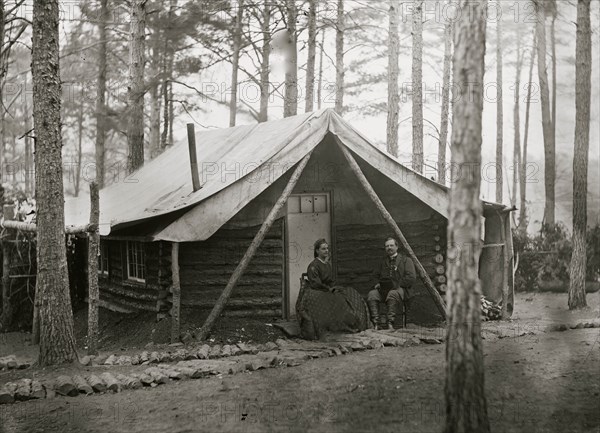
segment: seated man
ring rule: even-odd
[[[371,316],[371,320],[377,330],[379,323],[379,310],[380,302],[385,301],[387,308],[387,317],[388,329],[394,329],[393,326],[397,308],[407,295],[407,292],[414,283],[416,279],[416,274],[414,265],[412,260],[408,257],[398,253],[398,244],[395,238],[389,237],[385,242],[386,257],[381,263],[375,272],[376,283],[373,290],[369,292],[367,300]]]

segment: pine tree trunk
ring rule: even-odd
[[[338,0],[337,3],[336,39],[336,53],[335,57],[336,63],[335,67],[336,71],[335,104],[335,112],[342,115],[344,103],[344,81],[345,77],[344,62],[344,33],[345,29],[344,6],[344,0]]]
[[[398,29],[400,4],[398,0],[391,0],[389,10],[388,48],[388,101],[387,124],[387,151],[394,156],[398,157],[398,139],[399,97],[398,81],[399,69],[399,36]]]
[[[99,29],[99,33],[100,43],[98,49],[98,76],[97,80],[96,111],[96,126],[95,149],[96,177],[96,181],[100,189],[104,187],[105,181],[105,138],[106,134],[105,127],[106,105],[106,84],[107,62],[107,22],[109,18],[108,4],[108,0],[101,0],[101,5]]]
[[[17,160],[16,143],[16,136],[13,131],[12,135],[11,140],[12,147],[11,152],[11,158],[14,164],[16,164]],[[13,164],[12,170],[12,182],[15,186],[17,182],[16,174],[17,172],[17,166]]]
[[[323,65],[324,49],[324,45],[326,29],[324,27],[322,30],[320,46],[320,51],[318,81],[318,88],[317,99],[318,109],[320,110],[322,106],[322,99],[323,77]]]
[[[242,40],[243,8],[244,7],[243,0],[238,0],[237,5],[237,12],[235,20],[233,36],[233,46],[232,69],[231,89],[230,112],[229,126],[232,127],[236,125],[238,91],[238,81],[239,63]]]
[[[552,16],[550,32],[551,38],[552,71],[552,108],[551,106],[552,130],[553,142],[556,143],[556,108],[557,86],[556,80],[557,78],[557,69],[556,52],[555,29],[555,23],[557,16],[556,3],[554,3],[553,15]]]
[[[515,85],[515,94],[513,114],[514,139],[513,154],[513,171],[512,188],[513,192],[511,198],[511,206],[516,206],[518,182],[521,164],[520,113],[520,79],[522,67],[521,38],[520,26],[517,26],[516,66]]]
[[[4,157],[4,139],[5,127],[4,128],[5,111],[6,111],[3,107],[0,111],[0,167],[4,167],[5,160]],[[5,79],[7,71],[7,66],[5,60],[5,56],[0,56],[0,101],[4,101],[3,91]],[[0,46],[4,46],[5,26],[5,21],[4,0],[0,0]]]
[[[34,123],[36,135],[35,164],[37,211],[37,292],[40,298],[39,325],[40,333],[39,365],[44,366],[72,362],[77,358],[74,335],[66,256],[64,214],[64,202],[61,151],[62,147],[60,110],[61,104],[61,87],[59,67],[59,11],[58,0],[33,2],[32,51],[33,101]]]
[[[168,106],[169,124],[168,122],[169,128],[169,145],[173,146],[174,142],[174,135],[173,131],[174,121],[174,107],[173,88],[173,84],[172,77],[173,79],[174,57],[174,52],[171,56],[169,73],[168,94],[169,102]]]
[[[153,83],[150,89],[150,158],[153,158],[160,154],[161,150],[160,145],[160,121],[161,99],[159,92],[158,76],[160,72],[161,59],[160,46],[160,31],[156,29],[152,37],[152,58],[151,62],[152,68],[152,77]]]
[[[173,86],[174,71],[175,51],[174,47],[170,45],[169,49],[168,80],[169,78],[168,85],[168,131],[169,131],[168,138],[169,145],[172,146],[174,143],[173,127],[174,125],[174,109]],[[177,6],[178,0],[170,0],[170,13],[171,17],[174,17],[175,11]],[[171,27],[173,22],[172,19],[174,18],[170,18],[169,24]]]
[[[534,0],[536,12],[536,29],[537,41],[538,71],[540,91],[543,136],[544,140],[545,182],[545,194],[544,223],[552,225],[555,223],[555,146],[552,131],[553,129],[550,108],[550,100],[548,82],[548,77],[546,63],[546,44],[545,21],[545,9],[543,0]]]
[[[581,308],[587,306],[585,287],[587,258],[586,253],[587,207],[587,189],[590,120],[591,72],[592,65],[590,11],[590,0],[578,0],[577,9],[576,54],[576,109],[573,178],[573,249],[570,266],[570,281],[568,297],[568,306],[570,310]]]
[[[98,187],[95,182],[90,182],[90,224],[96,227],[94,231],[89,233],[88,238],[88,334],[88,355],[97,355],[98,351],[99,330],[98,321],[99,298],[98,275],[98,262],[99,240],[98,228],[99,220],[99,196]]]
[[[129,68],[128,97],[128,107],[129,115],[127,132],[128,142],[128,172],[130,173],[136,170],[142,166],[144,162],[144,82],[145,47],[146,0],[136,0],[131,2],[131,16],[129,42]]]
[[[502,203],[503,199],[503,101],[502,70],[502,28],[501,19],[498,19],[496,23],[496,34],[497,38],[496,51],[497,70],[496,81],[497,94],[496,109],[496,126],[497,130],[496,139],[496,182],[495,201],[498,203]]]
[[[5,19],[4,0],[0,0],[0,46],[2,47],[4,46],[5,28],[6,22],[5,24]],[[3,86],[7,71],[7,65],[5,61],[5,56],[0,56],[0,97],[2,94]],[[2,110],[3,113],[6,110]]]
[[[442,94],[441,119],[440,124],[440,134],[438,148],[438,182],[445,186],[446,180],[446,152],[448,132],[450,100],[450,87],[452,59],[453,22],[447,18],[444,31],[444,39],[445,43],[444,52],[443,77]],[[452,0],[448,0],[448,5],[452,4]]]
[[[482,341],[480,331],[481,324],[480,299],[482,293],[478,273],[478,259],[480,251],[480,229],[482,210],[479,198],[481,174],[480,169],[469,169],[469,176],[459,176],[453,183],[450,195],[448,226],[448,243],[455,252],[455,259],[448,262],[448,333],[446,341],[446,381],[445,385],[446,419],[445,432],[450,433],[475,432],[481,433],[490,432],[485,393]],[[461,0],[459,8],[464,11],[468,9],[471,13],[462,15],[456,24],[454,40],[455,52],[453,62],[453,72],[458,94],[453,107],[452,150],[452,162],[459,167],[479,167],[481,162],[483,93],[486,25],[486,0],[475,1]]]
[[[526,196],[527,175],[526,171],[527,167],[528,159],[527,153],[528,149],[528,138],[530,114],[531,98],[532,89],[533,69],[535,61],[536,51],[536,37],[534,32],[528,78],[524,131],[523,146],[519,177],[520,177],[520,196],[519,229],[522,234],[526,233],[528,223],[527,219]]]
[[[24,164],[25,172],[25,192],[28,197],[34,197],[31,179],[32,165],[32,157],[31,138],[32,132],[29,132],[24,139],[25,141],[25,160]],[[30,131],[31,129],[30,114],[27,94],[23,95],[25,131]],[[27,74],[24,74],[24,88],[27,89],[28,85]]]
[[[78,126],[78,133],[77,156],[77,160],[75,176],[75,188],[74,195],[77,197],[79,193],[80,189],[81,172],[82,164],[82,152],[83,136],[84,104],[85,99],[84,96],[84,88],[82,85],[79,104],[79,108],[77,120]]]
[[[163,66],[163,75],[164,77],[162,85],[161,92],[163,99],[163,130],[161,134],[160,151],[162,152],[166,147],[169,134],[170,120],[169,109],[170,105],[169,90],[170,81],[172,78],[172,74],[174,57],[172,48],[170,44],[171,40],[171,34],[173,26],[173,18],[177,0],[169,0],[169,8],[167,16],[167,26],[164,37]]]
[[[306,83],[305,108],[305,112],[309,112],[313,111],[314,103],[315,70],[316,50],[316,0],[309,0],[308,25],[308,48],[306,74]]]
[[[287,30],[288,42],[286,56],[286,64],[284,98],[284,111],[283,116],[286,117],[297,115],[298,95],[297,66],[297,37],[296,30],[297,12],[295,0],[286,0],[287,16]]]
[[[412,130],[413,134],[412,141],[412,169],[420,173],[423,173],[423,122],[422,87],[422,64],[423,42],[422,36],[423,28],[423,16],[422,12],[423,6],[423,0],[413,0],[413,17],[412,40]]]
[[[260,88],[261,92],[260,99],[260,107],[258,119],[259,122],[264,122],[268,120],[268,107],[270,92],[270,82],[269,84],[270,66],[271,40],[270,27],[271,5],[270,0],[265,0],[263,5],[262,24],[261,28],[263,36],[263,44],[261,50]]]

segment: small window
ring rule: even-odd
[[[325,195],[315,195],[313,200],[314,210],[313,208],[314,213],[323,213],[327,212],[327,196]]]
[[[301,213],[312,213],[313,211],[313,197],[311,196],[301,196]]]
[[[129,280],[141,282],[145,282],[145,267],[144,246],[142,242],[136,241],[127,241],[127,275]]]
[[[109,272],[109,254],[108,245],[105,241],[100,241],[98,259],[98,274],[108,276]]]
[[[328,205],[328,197],[324,194],[315,195],[311,194],[304,194],[302,195],[290,196],[288,203],[287,214],[296,214],[300,213],[304,214],[317,213],[325,213],[329,212]]]
[[[288,213],[300,213],[300,197],[298,196],[290,196],[288,200]]]

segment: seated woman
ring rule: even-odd
[[[332,267],[329,258],[329,247],[325,239],[319,239],[315,244],[314,254],[315,258],[309,265],[307,269],[308,284],[311,289],[329,292],[331,291],[334,285]]]
[[[325,239],[318,239],[314,245],[314,254],[315,258],[309,265],[307,270],[308,280],[306,286],[302,287],[296,304],[297,316],[300,322],[301,336],[307,339],[317,339],[321,337],[327,332],[358,332],[366,329],[370,324],[366,303],[359,293],[349,287],[341,287],[335,285],[330,261],[329,246]]]

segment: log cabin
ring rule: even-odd
[[[132,174],[100,190],[100,244],[99,259],[100,305],[121,312],[152,311],[163,317],[172,313],[178,316],[179,308],[212,309],[267,219],[273,217],[246,267],[236,281],[222,314],[240,317],[293,318],[302,274],[313,257],[312,243],[322,237],[329,239],[336,283],[354,287],[365,296],[374,283],[371,272],[384,255],[383,245],[386,237],[395,234],[357,175],[358,170],[399,228],[428,278],[419,278],[412,292],[408,321],[422,324],[438,322],[444,319],[436,300],[444,298],[446,287],[446,261],[451,258],[446,241],[449,189],[414,171],[370,142],[330,108],[319,111],[258,124],[188,133],[188,146],[183,142],[176,144]],[[479,265],[483,293],[491,300],[499,302],[505,293],[509,315],[513,305],[513,253],[509,209],[504,205],[482,201],[482,247]],[[89,220],[89,196],[66,201],[66,224],[74,226],[85,225]],[[284,202],[272,216],[274,205],[283,198]],[[282,196],[296,173],[293,188]]]

